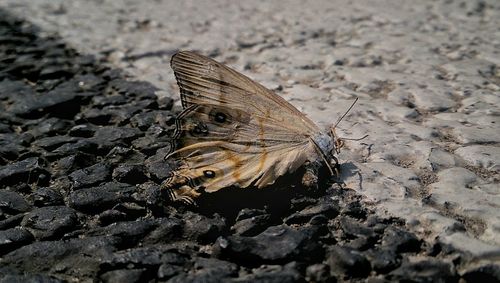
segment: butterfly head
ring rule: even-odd
[[[340,152],[340,150],[344,145],[344,141],[337,135],[335,131],[335,127],[331,127],[330,130],[330,134],[331,138],[333,141],[334,145],[334,149],[337,154],[341,153]]]
[[[340,148],[344,147],[344,143],[343,139],[339,138],[335,130],[338,125],[342,120],[349,112],[351,110],[358,100],[358,98],[356,98],[349,108],[346,111],[336,122],[336,123],[331,126],[329,132],[330,136],[333,141],[334,145],[334,149],[337,154],[341,153],[340,152]]]

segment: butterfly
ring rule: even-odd
[[[278,177],[295,172],[301,165],[306,169],[301,182],[307,187],[317,186],[318,171],[324,164],[333,176],[339,164],[335,155],[343,144],[341,139],[337,138],[334,127],[323,131],[307,117],[284,99],[260,84],[232,69],[207,57],[188,51],[180,51],[171,57],[171,65],[179,87],[183,110],[176,119],[176,128],[173,138],[174,144],[178,144],[178,148],[171,146],[171,152],[165,157],[174,159],[179,165],[162,184],[173,201],[181,201],[188,204],[195,204],[198,197],[204,193],[211,193],[227,187],[251,188],[263,188],[274,183]]]

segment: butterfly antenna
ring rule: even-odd
[[[358,98],[355,99],[355,100],[343,115],[340,117],[339,118],[333,126],[332,128],[335,129],[337,126],[349,112],[351,110],[358,100]]]
[[[335,131],[335,130],[338,125],[349,112],[354,106],[358,100],[358,98],[356,98],[349,108],[345,112],[336,122],[332,127],[331,129],[331,133],[334,138],[335,142],[335,150],[339,155],[340,151],[340,147],[341,149],[344,145],[344,139],[339,137],[338,136]]]
[[[364,139],[368,137],[369,136],[368,134],[360,138],[341,138],[339,139],[346,140],[359,141]]]

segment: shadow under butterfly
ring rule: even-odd
[[[179,165],[162,185],[172,201],[179,201],[194,205],[199,197],[226,188],[263,188],[276,182],[279,177],[286,175],[296,182],[297,176],[300,171],[299,181],[307,190],[317,190],[320,171],[326,171],[332,176],[338,176],[339,162],[335,156],[343,145],[343,141],[335,134],[335,127],[351,108],[339,119],[335,125],[323,131],[317,125],[284,99],[256,82],[232,69],[207,57],[188,51],[181,51],[172,56],[171,63],[180,91],[183,110],[177,117],[172,149],[166,158],[173,160]]]

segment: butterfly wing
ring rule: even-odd
[[[190,52],[180,52],[172,57],[171,65],[176,77],[181,93],[181,99],[184,110],[177,119],[177,129],[174,137],[180,142],[180,148],[171,154],[180,161],[180,166],[166,183],[166,187],[171,190],[171,196],[175,199],[181,198],[189,202],[202,191],[213,192],[225,187],[232,186],[246,187],[254,185],[260,188],[272,183],[278,177],[288,172],[292,172],[305,162],[310,153],[315,151],[310,138],[319,132],[318,127],[304,115],[281,97],[243,75],[209,58]]]
[[[319,131],[318,127],[309,119],[292,105],[281,97],[256,82],[236,71],[207,57],[192,52],[182,51],[172,56],[171,66],[174,71],[181,93],[181,100],[184,108],[194,105],[220,105],[235,109],[246,111],[253,116],[260,117],[285,127],[282,132],[290,136],[303,135],[313,135]]]

